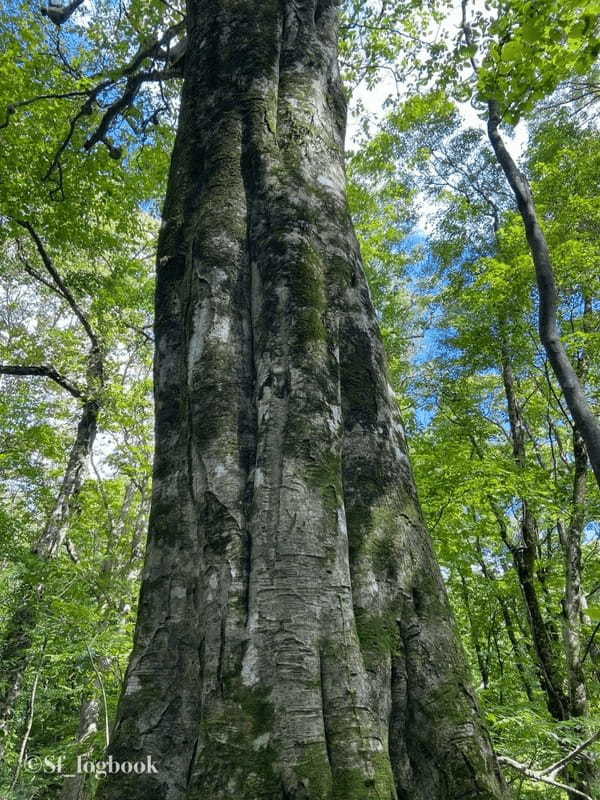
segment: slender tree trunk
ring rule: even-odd
[[[0,654],[0,662],[2,666],[2,677],[0,701],[0,758],[2,758],[6,747],[7,738],[11,729],[11,722],[14,716],[15,708],[21,694],[24,674],[29,661],[31,642],[31,633],[35,625],[35,605],[37,598],[34,593],[21,598],[5,629]]]
[[[480,725],[441,579],[419,511],[394,398],[387,382],[383,351],[346,204],[343,159],[345,104],[336,62],[337,11],[332,1],[191,0],[188,6],[188,42],[180,117],[159,245],[156,308],[156,455],[150,529],[135,641],[110,751],[120,761],[152,755],[160,765],[158,776],[110,776],[99,791],[102,800],[153,798],[200,800],[379,800],[502,796],[502,787],[487,736]]]
[[[582,559],[581,544],[585,522],[585,505],[587,488],[587,466],[588,462],[584,442],[575,428],[573,434],[574,469],[573,484],[573,511],[569,525],[562,538],[565,568],[565,591],[563,599],[564,624],[563,629],[569,692],[570,709],[573,717],[584,717],[588,712],[588,695],[583,660],[582,631],[582,623],[585,607],[585,598],[582,586]],[[582,759],[569,765],[566,773],[574,787],[591,795],[598,776],[598,767],[586,753]],[[576,795],[572,793],[571,797],[575,800]]]
[[[541,686],[545,693],[549,712],[558,721],[585,714],[587,705],[587,696],[583,669],[580,637],[583,596],[581,585],[581,539],[584,523],[587,459],[583,439],[575,427],[573,437],[575,461],[573,499],[573,514],[563,545],[565,556],[564,636],[569,694],[565,696],[561,671],[554,650],[554,641],[558,638],[552,627],[544,620],[535,584],[535,567],[538,545],[536,523],[524,499],[521,525],[523,546],[511,548],[526,606],[536,657]],[[507,403],[514,457],[518,465],[522,467],[526,465],[526,455],[524,434],[525,428],[516,393],[511,363],[506,350],[503,351],[502,374]],[[586,759],[568,766],[568,779],[575,789],[588,793],[595,776],[594,769]],[[575,800],[577,794],[568,793]]]
[[[515,661],[515,665],[520,677],[523,688],[529,701],[533,703],[533,695],[532,690],[525,667],[525,662],[527,655],[523,648],[522,642],[518,639],[512,617],[506,597],[502,593],[501,589],[497,588],[495,577],[491,573],[485,560],[481,545],[478,538],[477,542],[478,558],[484,577],[492,583],[494,593],[500,607],[505,628],[508,637],[513,651]]]
[[[568,699],[563,692],[560,672],[553,649],[551,639],[541,611],[535,586],[534,569],[534,561],[532,557],[532,551],[530,547],[517,548],[513,553],[516,567],[528,614],[528,618],[533,642],[538,663],[540,680],[542,688],[545,693],[548,709],[555,720],[564,720],[569,718],[569,708]]]
[[[112,584],[115,576],[119,585],[125,579],[128,587],[120,597],[110,598],[122,613],[120,627],[125,627],[127,614],[131,608],[128,604],[135,582],[139,577],[136,571],[131,569],[131,562],[139,558],[140,540],[147,526],[147,503],[142,490],[140,491],[139,508],[133,521],[132,530],[128,530],[128,524],[138,489],[133,481],[127,485],[119,514],[111,528],[111,534],[100,569],[107,584]],[[95,691],[83,701],[80,707],[77,741],[78,745],[77,754],[85,758],[91,757],[94,744],[87,741],[98,732],[102,713],[104,721],[106,745],[110,736],[102,671],[107,669],[108,664],[96,665],[89,647],[87,653],[95,673]],[[88,773],[81,772],[65,776],[59,800],[87,800],[92,794]],[[120,564],[114,555],[123,537],[129,532],[133,551],[131,560]],[[104,600],[100,599],[100,605],[104,605]],[[66,769],[72,768],[70,763]]]
[[[581,582],[582,568],[581,542],[585,523],[585,511],[587,464],[587,458],[584,443],[576,429],[573,434],[573,446],[575,459],[573,485],[573,513],[563,541],[565,568],[565,592],[563,601],[564,623],[564,637],[569,683],[570,704],[573,716],[583,716],[587,710],[587,692],[582,660],[582,647],[581,638],[582,618],[584,611],[584,596]]]
[[[539,223],[533,198],[527,179],[518,168],[507,149],[500,134],[501,110],[498,102],[493,100],[488,102],[488,135],[498,161],[513,192],[523,223],[535,267],[539,296],[539,331],[541,340],[574,422],[585,444],[588,456],[597,481],[600,487],[600,423],[587,402],[576,370],[573,366],[561,340],[557,316],[559,299],[550,252],[542,229]]]
[[[527,501],[523,499],[521,523],[522,542],[520,546],[511,548],[514,561],[528,614],[532,639],[538,660],[542,685],[547,697],[549,709],[555,718],[564,719],[567,712],[561,688],[561,680],[552,647],[552,637],[543,617],[535,584],[535,568],[538,540],[536,522],[529,508]],[[504,349],[502,360],[502,376],[507,404],[514,458],[518,466],[522,468],[526,466],[525,429],[515,388],[512,367],[508,353]]]
[[[88,401],[84,404],[75,439],[71,449],[67,466],[57,499],[43,531],[34,549],[35,553],[43,560],[49,560],[55,557],[63,543],[67,532],[69,517],[75,500],[79,494],[85,478],[87,465],[96,435],[99,405],[96,399]]]
[[[464,575],[460,572],[460,582],[462,598],[467,615],[472,645],[475,651],[477,663],[483,687],[485,689],[489,688],[489,653],[484,654],[479,637],[479,632],[476,626],[471,607],[469,595],[469,589]]]
[[[0,662],[2,669],[0,688],[0,758],[3,753],[11,722],[20,693],[24,674],[30,659],[30,649],[34,632],[38,621],[39,604],[43,591],[43,583],[37,583],[36,577],[32,576],[30,581],[21,586],[17,604],[5,628],[0,646]],[[33,550],[43,563],[56,557],[66,536],[70,513],[83,484],[86,472],[86,466],[96,434],[99,407],[97,401],[89,400],[84,404],[75,439],[71,449],[67,466],[57,498],[43,531]]]
[[[523,657],[524,655],[522,646],[516,636],[512,618],[505,598],[500,593],[497,596],[505,626],[506,631],[512,648],[515,660],[515,665],[519,674],[525,693],[529,701],[533,703],[533,692],[527,676]]]
[[[569,690],[573,716],[581,716],[587,713],[588,697],[583,663],[582,626],[586,621],[586,610],[587,604],[582,584],[583,565],[581,547],[586,519],[587,482],[588,462],[585,446],[579,431],[575,428],[572,436],[574,461],[572,513],[567,532],[561,532],[561,544],[563,548],[565,569],[565,591],[563,601],[564,625],[563,629],[569,682]],[[584,289],[582,324],[583,331],[588,334],[591,330],[590,319],[592,312],[592,301],[588,293]],[[581,349],[578,355],[576,369],[579,379],[584,381],[587,370],[586,354],[585,349]]]
[[[82,744],[91,736],[97,733],[100,714],[100,702],[95,698],[84,700],[80,708],[79,727],[77,738],[78,743]],[[84,800],[87,793],[85,787],[87,777],[86,773],[82,772],[73,774],[65,778],[61,789],[60,800]],[[86,752],[80,754],[84,756],[89,756],[91,752],[89,748]]]
[[[555,720],[564,720],[569,718],[569,702],[562,689],[562,677],[553,646],[553,638],[542,613],[535,581],[535,568],[537,556],[538,539],[536,522],[526,499],[522,499],[521,524],[522,542],[517,546],[509,544],[526,606],[531,636],[537,658],[541,685],[546,697],[548,709]],[[522,468],[526,466],[525,428],[516,392],[511,362],[505,347],[502,356],[502,376],[507,404],[514,458],[518,466]]]

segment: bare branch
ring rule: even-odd
[[[60,168],[60,158],[70,142],[78,122],[82,117],[87,116],[92,112],[94,103],[97,95],[102,89],[98,86],[96,91],[92,92],[86,101],[71,120],[68,133],[55,154],[49,167],[42,180],[48,180],[56,168]],[[111,82],[106,82],[102,88],[107,88]]]
[[[553,778],[571,761],[575,759],[580,753],[600,738],[600,730],[598,730],[590,737],[558,761],[541,771],[539,774]]]
[[[543,783],[567,792],[571,795],[575,795],[586,800],[594,800],[589,795],[579,790],[548,777],[532,769],[525,764],[516,761],[506,756],[498,756],[497,760],[501,764],[509,766],[522,774],[527,778],[534,781]]]
[[[30,275],[36,280],[46,286],[50,290],[62,298],[62,295],[55,285],[50,281],[48,280],[42,275],[34,268],[19,254],[19,257],[23,264],[25,271]]]
[[[152,71],[142,72],[129,77],[123,94],[113,103],[107,109],[96,131],[88,138],[84,144],[84,149],[89,150],[97,143],[101,141],[105,141],[107,134],[115,118],[131,106],[143,83],[151,81],[156,82],[175,76],[173,72],[169,70],[150,70]]]
[[[150,42],[145,46],[140,47],[140,48],[132,60],[123,70],[123,76],[132,75],[145,59],[153,57],[159,59],[166,60],[167,55],[162,49],[165,45],[169,46],[172,38],[184,30],[185,23],[182,21],[168,28],[161,37]]]
[[[509,757],[505,756],[498,756],[499,763],[505,764],[518,771],[531,780],[544,783],[563,790],[569,793],[569,796],[576,795],[587,800],[594,800],[589,795],[571,786],[558,782],[556,779],[557,774],[569,763],[575,759],[586,749],[600,738],[600,729],[591,736],[562,758],[545,768],[540,770],[533,769],[526,764],[516,761]]]

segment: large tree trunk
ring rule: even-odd
[[[156,454],[150,530],[135,642],[110,750],[117,760],[156,759],[158,776],[110,776],[99,791],[103,800],[136,798],[269,800],[498,798],[504,792],[487,736],[481,726],[430,541],[423,528],[394,398],[387,382],[383,351],[346,204],[343,159],[345,104],[336,63],[337,10],[331,0],[189,1],[188,40],[180,118],[159,244],[156,307]]]

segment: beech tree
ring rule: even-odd
[[[501,797],[502,783],[469,683],[439,570],[421,518],[400,419],[387,378],[384,353],[345,198],[343,153],[346,104],[335,55],[338,8],[330,0],[276,3],[191,1],[186,11],[187,44],[179,121],[158,247],[155,336],[156,455],[149,535],[135,640],[109,752],[119,761],[153,757],[160,765],[158,775],[110,775],[99,791],[100,798],[331,798],[409,798]]]

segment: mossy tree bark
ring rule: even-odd
[[[151,755],[160,767],[158,775],[109,776],[98,793],[102,800],[142,798],[268,800],[344,800],[500,798],[504,791],[487,735],[480,723],[438,568],[421,518],[394,398],[387,381],[383,350],[346,203],[343,152],[346,109],[336,59],[337,10],[332,0],[190,0],[181,112],[159,242],[156,306],[156,455],[150,528],[136,636],[110,749],[114,759],[136,761]]]

